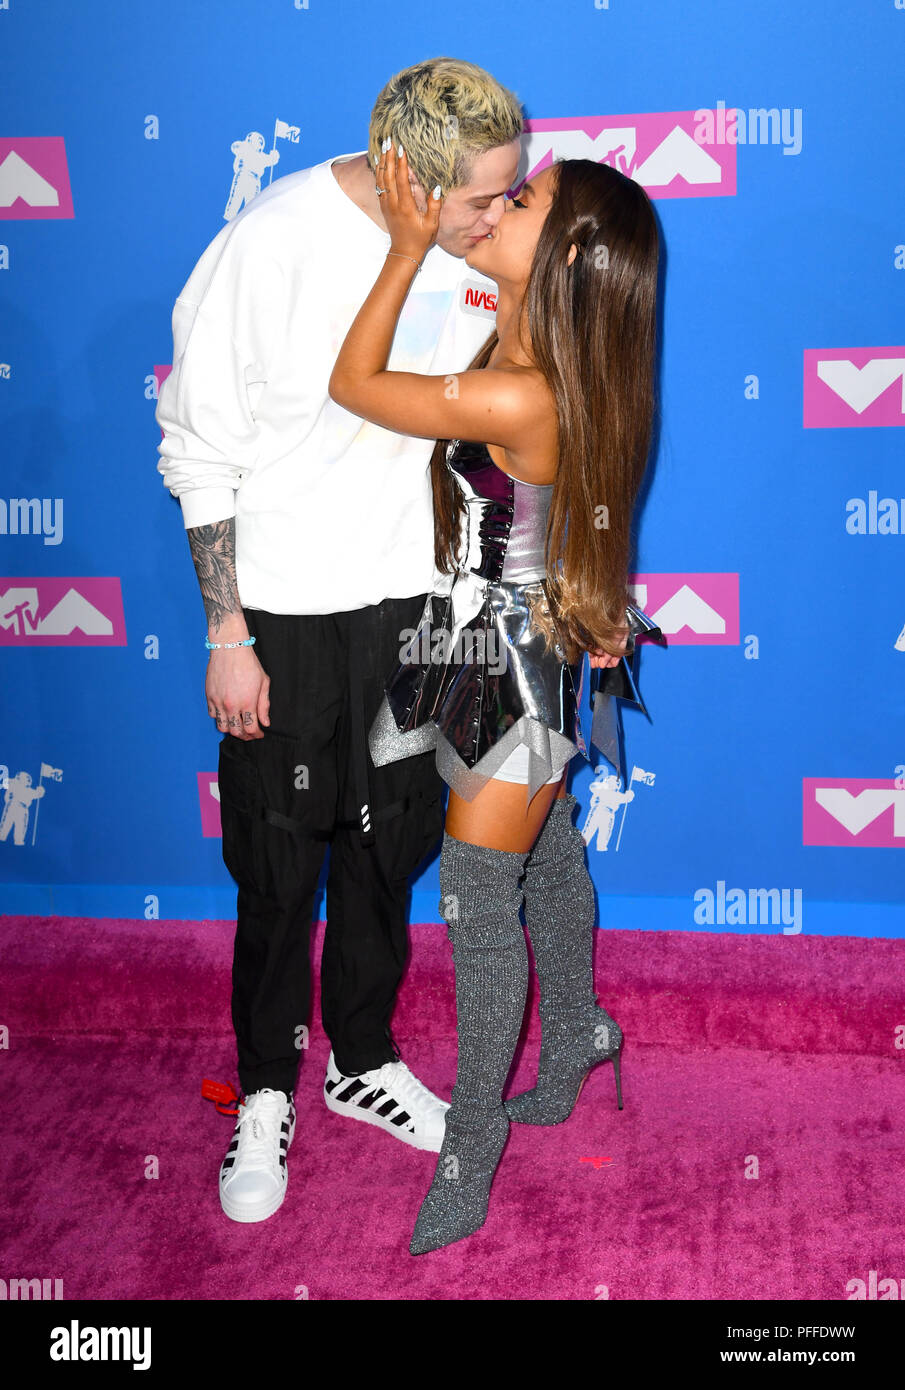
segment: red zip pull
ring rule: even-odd
[[[239,1097],[230,1083],[221,1083],[205,1078],[202,1082],[201,1093],[203,1098],[213,1100],[219,1113],[226,1115],[238,1115]],[[230,1102],[237,1102],[233,1108],[222,1108]]]

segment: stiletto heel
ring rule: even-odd
[[[560,1124],[569,1118],[578,1100],[585,1081],[594,1067],[606,1061],[613,1061],[616,1084],[618,1109],[623,1109],[621,1081],[621,1050],[625,1041],[621,1028],[603,1009],[595,1004],[593,1015],[582,1024],[574,1024],[569,1034],[543,1046],[537,1084],[534,1089],[510,1098],[505,1102],[506,1113],[513,1122],[540,1125]],[[605,1050],[600,1047],[600,1030],[605,1027],[608,1046]]]
[[[621,1054],[623,1043],[621,1042],[619,1048],[612,1058],[616,1082],[618,1109],[622,1111],[623,1107],[621,1084]]]

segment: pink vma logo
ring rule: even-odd
[[[901,426],[905,423],[905,347],[877,347],[871,348],[810,349],[804,351],[804,377],[803,388],[805,428]]]
[[[0,646],[118,646],[127,644],[120,580],[114,577],[61,578],[57,577],[0,578]]]
[[[16,138],[0,137],[0,219],[58,219],[75,217],[63,137],[26,137]]]
[[[672,645],[737,645],[739,641],[739,575],[731,573],[636,574],[630,577],[629,586],[637,605],[656,623]]]
[[[197,773],[197,780],[202,831],[204,837],[221,837],[220,798],[218,780],[218,773]]]
[[[803,844],[845,847],[872,847],[905,848],[905,790],[889,779],[849,778],[803,778]]]
[[[529,179],[559,158],[587,159],[610,165],[642,185],[651,198],[728,196],[736,194],[736,144],[727,140],[701,144],[702,117],[730,118],[734,111],[713,112],[698,110],[526,121],[523,145],[527,153]]]

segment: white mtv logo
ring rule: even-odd
[[[551,131],[529,131],[523,139],[527,154],[529,175],[548,154],[553,158],[584,159],[609,163],[642,185],[666,187],[679,174],[690,184],[720,184],[722,177],[722,168],[718,161],[683,128],[677,124],[643,162],[635,166],[637,154],[637,128],[633,126],[604,128],[594,139],[580,128]]]
[[[11,207],[20,196],[29,207],[58,207],[60,201],[57,189],[23,159],[16,151],[11,151],[0,166],[0,207]]]
[[[0,595],[0,629],[11,629],[18,635],[67,636],[78,630],[87,636],[111,636],[114,630],[112,621],[74,588],[70,588],[41,621],[37,619],[40,603],[37,588],[9,588]]]
[[[902,377],[903,389],[903,399],[902,408],[905,413],[905,358],[876,358],[867,362],[862,368],[857,368],[849,359],[834,359],[817,361],[817,377],[859,415],[878,398],[897,378]]]
[[[901,790],[880,788],[866,789],[854,795],[845,788],[816,788],[815,801],[853,836],[858,834],[892,806],[894,810],[893,833],[896,838],[905,838],[905,791]]]
[[[697,634],[726,634],[726,618],[709,604],[689,585],[685,583],[658,609],[649,615],[665,635],[676,634],[686,627]],[[630,585],[636,604],[643,610],[647,608],[647,584]]]

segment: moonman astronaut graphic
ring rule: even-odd
[[[29,818],[29,807],[33,801],[44,796],[46,790],[43,786],[33,787],[30,774],[22,770],[16,777],[9,779],[5,790],[3,811],[0,820],[0,841],[6,841],[12,828],[14,844],[19,845],[24,844]]]
[[[265,138],[258,132],[249,132],[243,141],[236,140],[230,147],[234,157],[234,176],[224,215],[224,220],[231,220],[258,195],[261,187],[261,177],[265,170],[279,162],[279,152],[275,149],[269,152],[265,152]]]
[[[602,764],[595,768],[595,780],[590,783],[591,803],[581,834],[588,847],[595,834],[598,838],[597,850],[608,850],[618,808],[634,799],[635,790],[619,791],[621,778],[610,772]]]

